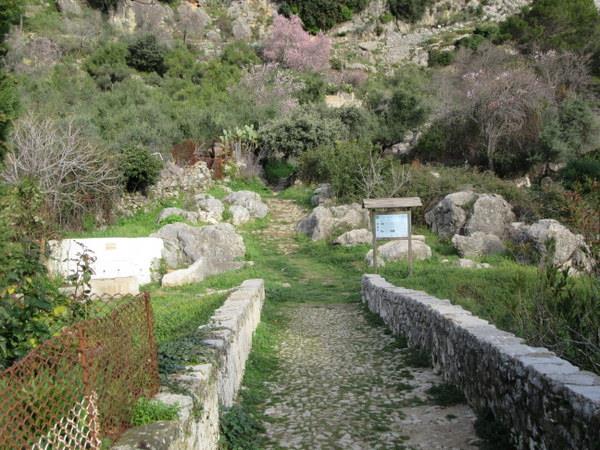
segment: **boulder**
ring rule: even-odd
[[[474,204],[465,228],[465,234],[471,235],[477,232],[481,232],[495,235],[499,237],[506,236],[510,224],[515,221],[515,216],[512,210],[512,207],[502,196],[493,194],[484,194],[479,196]]]
[[[170,39],[175,28],[175,12],[170,6],[159,2],[140,2],[133,0],[124,0],[119,2],[116,8],[110,10],[109,17],[109,21],[117,30],[127,33],[151,33],[163,39]]]
[[[368,229],[365,228],[348,231],[340,236],[333,242],[335,245],[350,246],[360,245],[367,244],[371,244],[373,237],[372,233]]]
[[[311,198],[311,204],[314,206],[318,206],[327,203],[333,199],[334,195],[331,185],[326,183],[327,184],[322,184],[313,192],[313,196]]]
[[[432,231],[436,233],[443,238],[449,238],[460,232],[467,220],[467,213],[465,210],[468,204],[475,200],[476,194],[470,191],[463,191],[454,193],[448,195],[435,206],[425,214],[426,223],[431,227]]]
[[[494,194],[479,194],[469,191],[461,191],[448,195],[425,214],[426,223],[442,238],[450,238],[456,234],[463,235],[471,235],[477,232],[496,235],[501,238],[505,237],[511,223],[516,219],[511,206],[502,196]]]
[[[542,219],[530,225],[519,223],[512,223],[511,240],[517,245],[531,244],[540,256],[545,257],[548,253],[548,247],[550,240],[554,240],[554,254],[552,260],[552,264],[556,267],[567,270],[572,274],[580,272],[590,272],[594,269],[595,262],[591,255],[591,252],[582,235],[575,234],[559,222],[553,219]]]
[[[505,251],[505,247],[501,239],[497,236],[493,234],[488,234],[481,232],[476,232],[469,236],[462,236],[457,234],[451,239],[454,246],[458,251],[461,256],[470,258],[502,253]]]
[[[176,9],[177,15],[177,28],[185,35],[186,39],[196,40],[200,40],[203,38],[211,19],[204,9],[192,4],[188,2],[180,2]]]
[[[228,209],[231,214],[231,222],[235,225],[240,225],[245,223],[251,220],[250,212],[245,207],[237,205],[233,205]]]
[[[200,216],[197,212],[188,211],[178,208],[173,207],[169,207],[162,210],[159,215],[157,220],[159,223],[173,216],[178,216],[187,221],[196,223],[200,221]]]
[[[391,241],[379,247],[378,248],[378,266],[384,266],[386,262],[408,259],[408,240],[399,240],[397,241]],[[413,260],[422,260],[430,258],[432,254],[431,248],[422,240],[416,239],[412,241],[412,252]],[[367,254],[365,258],[369,266],[373,266],[373,250],[370,250]]]
[[[262,202],[260,195],[251,191],[239,191],[230,193],[225,199],[226,202],[232,205],[242,206],[248,210],[252,218],[264,218],[268,213],[268,208],[266,204]]]
[[[223,203],[219,200],[208,194],[202,193],[194,197],[195,202],[200,212],[205,212],[208,217],[213,219],[217,222],[221,222],[224,209],[225,209]]]
[[[239,17],[234,20],[232,26],[232,34],[236,40],[249,40],[252,36],[252,31],[246,19]]]
[[[305,234],[309,236],[314,240],[329,239],[336,230],[366,228],[368,228],[369,223],[367,211],[363,209],[361,205],[354,203],[355,204],[328,207],[322,206],[317,207],[306,217],[301,220],[297,225],[297,231]]]
[[[236,233],[235,228],[230,224],[223,223],[201,227],[194,227],[183,223],[167,224],[150,236],[163,239],[164,243],[163,257],[168,268],[175,269],[192,264],[201,258],[206,258],[208,262],[233,260],[245,256],[245,247],[242,237]]]
[[[243,267],[244,263],[240,261],[224,260],[211,260],[204,258],[200,258],[189,267],[171,272],[164,275],[161,281],[162,287],[173,287],[203,281],[207,276],[215,275],[232,270],[236,270]]]

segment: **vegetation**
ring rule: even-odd
[[[391,13],[398,19],[414,23],[419,21],[423,16],[427,9],[433,2],[433,0],[389,0],[389,5]]]
[[[135,426],[140,426],[145,425],[159,421],[169,421],[177,418],[179,411],[179,407],[177,404],[169,405],[157,400],[152,400],[144,398],[140,398],[135,405],[132,414],[131,424]]]
[[[285,16],[297,15],[301,18],[304,25],[309,31],[315,33],[321,30],[328,30],[337,24],[351,19],[354,12],[358,12],[365,8],[370,0],[285,0],[280,2],[279,12]]]

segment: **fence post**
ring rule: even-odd
[[[154,336],[153,319],[153,314],[150,299],[150,294],[145,291],[143,295],[146,318],[147,333],[150,356],[150,369],[152,376],[152,389],[155,390],[159,388],[158,362],[157,347]]]
[[[88,416],[87,418],[91,441],[99,446],[100,441],[99,418],[99,412],[97,406],[97,395],[92,388],[90,378],[90,362],[88,359],[88,350],[89,348],[87,335],[84,326],[86,322],[77,325],[78,347],[79,362],[82,368],[83,396],[84,403],[86,406]]]

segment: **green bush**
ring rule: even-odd
[[[297,157],[307,150],[332,144],[344,131],[344,125],[338,120],[326,117],[320,110],[303,108],[286,117],[276,119],[264,125],[259,131],[261,146],[271,157],[288,159]]]
[[[351,19],[353,13],[362,11],[370,1],[368,0],[287,0],[280,2],[279,13],[288,17],[293,14],[297,15],[301,18],[306,29],[314,33],[320,30],[328,30],[337,24]]]
[[[156,36],[150,34],[140,37],[130,44],[127,49],[128,53],[126,57],[126,61],[129,66],[134,68],[139,71],[148,73],[155,72],[160,76],[164,75],[167,70],[165,62],[166,49],[158,43]]]
[[[293,175],[296,171],[296,167],[284,161],[276,160],[268,160],[264,167],[265,177],[270,184],[274,184],[278,183],[281,179],[285,179]]]
[[[149,187],[155,183],[158,179],[162,165],[161,160],[151,154],[146,148],[133,146],[124,149],[121,156],[121,169],[123,174],[125,187],[130,192],[140,192],[145,193]]]
[[[0,0],[0,43],[3,41],[4,37],[9,31],[11,25],[18,23],[23,12],[23,0]]]
[[[107,12],[111,10],[111,9],[115,9],[119,3],[119,0],[87,0],[88,4],[93,7],[99,9],[104,12]]]
[[[565,168],[561,170],[560,175],[561,175],[563,184],[568,188],[573,190],[577,188],[582,188],[585,193],[589,193],[592,190],[593,182],[600,183],[600,160],[592,157],[585,157],[578,159],[570,160],[567,164]]]
[[[221,61],[226,64],[236,66],[240,68],[249,67],[260,63],[260,59],[257,54],[254,48],[244,41],[237,41],[226,45],[221,56]]]
[[[19,106],[19,101],[15,82],[13,78],[5,73],[0,67],[0,164],[2,161],[5,153],[7,149],[5,141],[8,136],[11,123],[16,117]]]
[[[433,49],[428,51],[428,64],[430,67],[441,66],[447,66],[453,63],[456,54],[452,51],[444,51]]]
[[[157,400],[146,399],[142,397],[136,403],[133,408],[131,423],[135,426],[141,426],[160,421],[168,421],[175,420],[177,417],[180,409],[179,404],[169,405]]]
[[[510,17],[500,25],[500,34],[506,38],[510,37],[532,52],[538,49],[546,50],[555,49],[569,50],[593,55],[590,66],[595,75],[600,75],[600,14],[594,3],[594,0],[573,0],[566,2],[562,0],[535,0],[529,7],[525,7],[520,14]]]
[[[87,59],[84,65],[85,69],[96,82],[99,87],[104,90],[112,88],[115,83],[122,81],[129,75],[130,70],[127,64],[126,60],[128,52],[126,45],[122,43],[106,43],[95,50]]]
[[[413,23],[417,22],[422,18],[428,7],[432,4],[432,0],[389,0],[390,11],[397,19]]]

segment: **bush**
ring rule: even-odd
[[[260,60],[254,49],[247,43],[243,41],[237,41],[226,45],[221,56],[221,60],[226,64],[237,66],[241,68],[253,66],[260,63]]]
[[[88,4],[93,7],[99,9],[104,12],[108,12],[112,9],[115,9],[119,3],[119,0],[87,0]]]
[[[160,421],[170,421],[176,419],[180,409],[178,404],[170,405],[157,400],[152,400],[144,398],[139,398],[133,409],[131,423],[135,426],[141,426]]]
[[[44,198],[37,187],[28,180],[11,187],[0,184],[0,369],[8,367],[18,359],[26,355],[31,349],[52,336],[61,326],[62,320],[67,311],[66,300],[59,292],[57,286],[50,282],[46,267],[42,262],[42,249],[40,244],[46,236],[46,227],[43,221]]]
[[[329,65],[329,61],[331,46],[331,42],[329,38],[324,35],[311,36],[303,29],[301,20],[296,16],[293,16],[289,19],[281,15],[277,15],[274,20],[272,33],[265,42],[263,53],[264,57],[269,61],[278,62],[291,69],[303,71],[321,71],[326,69]]]
[[[123,80],[128,76],[130,69],[128,68],[126,60],[128,52],[126,45],[121,43],[106,43],[94,51],[87,59],[84,65],[85,69],[96,82],[99,87],[104,90],[112,88],[114,84]]]
[[[430,67],[441,66],[446,66],[451,65],[455,58],[455,53],[452,51],[445,51],[447,50],[442,51],[434,49],[429,51],[428,56],[428,64]]]
[[[23,0],[0,0],[0,43],[3,41],[4,37],[9,31],[11,25],[18,23],[20,18],[23,13]]]
[[[128,52],[126,59],[127,64],[139,71],[148,73],[155,72],[160,76],[164,75],[167,69],[165,62],[166,49],[158,43],[156,36],[149,34],[138,38],[127,47]]]
[[[582,188],[585,193],[589,193],[594,182],[600,182],[600,160],[589,157],[583,157],[585,158],[570,160],[567,164],[565,168],[561,170],[560,174],[564,185],[568,188],[573,190],[577,188]]]
[[[298,14],[307,29],[313,33],[323,30],[329,30],[337,24],[344,21],[350,20],[354,12],[362,11],[368,4],[370,0],[287,0],[280,3],[279,13],[287,17]]]
[[[297,157],[307,150],[321,146],[332,144],[344,131],[344,126],[339,120],[328,118],[319,110],[305,108],[293,112],[290,116],[276,119],[264,125],[259,132],[262,147],[272,158],[293,158]]]
[[[10,128],[11,123],[16,117],[19,104],[17,92],[16,88],[16,84],[13,78],[3,72],[0,67],[0,164],[7,150],[6,141]]]
[[[87,214],[107,213],[118,190],[119,175],[112,158],[103,148],[94,145],[84,133],[82,129],[70,121],[63,123],[28,115],[16,122],[12,140],[14,148],[6,155],[6,164],[1,176],[8,184],[19,185],[23,180],[31,179],[36,181],[44,197],[46,211],[54,223],[66,226],[79,226]]]
[[[124,180],[126,190],[129,192],[139,192],[146,193],[148,188],[155,183],[158,179],[162,165],[161,160],[154,156],[145,148],[141,147],[132,146],[124,149],[121,158],[121,168]]]
[[[390,11],[397,19],[414,23],[419,21],[423,16],[426,10],[431,4],[433,0],[389,0]]]

